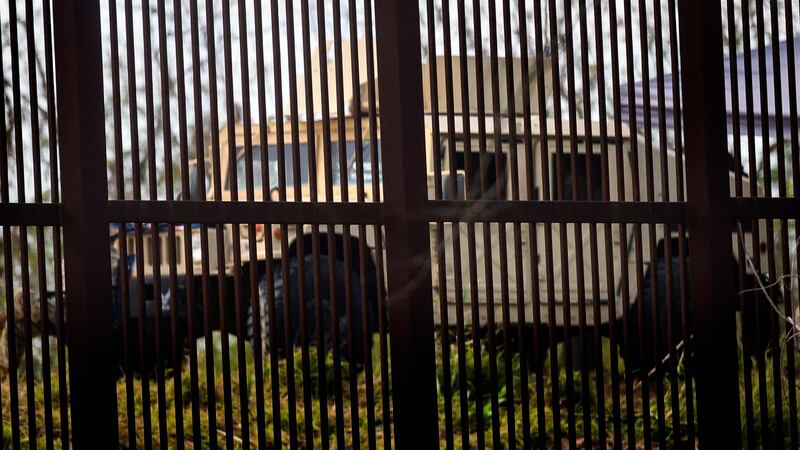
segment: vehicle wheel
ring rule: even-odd
[[[655,367],[657,361],[663,360],[669,353],[671,348],[675,348],[683,339],[681,315],[680,280],[680,260],[677,256],[671,258],[671,296],[670,300],[672,312],[672,341],[669,340],[669,328],[666,286],[666,261],[661,255],[654,266],[650,266],[644,275],[642,291],[637,301],[642,303],[644,322],[641,328],[644,335],[640,338],[639,307],[636,302],[631,305],[629,312],[628,335],[630,339],[630,356],[624,363],[635,372],[647,373]],[[657,287],[653,288],[651,270],[657,270]],[[654,334],[658,337],[658,346],[654,354]],[[654,333],[653,316],[654,308],[656,312],[656,330]],[[667,371],[672,364],[664,364],[663,368]],[[624,351],[624,344],[620,341],[620,352]],[[619,327],[623,326],[620,319]]]
[[[357,270],[350,270],[352,293],[351,303],[353,316],[352,333],[352,356],[348,340],[350,324],[347,315],[345,293],[345,279],[346,273],[344,264],[340,259],[334,262],[335,290],[331,296],[330,284],[329,261],[327,256],[319,255],[319,278],[318,282],[322,323],[321,333],[326,351],[333,348],[332,298],[336,298],[337,314],[337,347],[341,356],[347,360],[362,362],[365,355],[364,342],[364,333],[361,319],[363,298],[360,287],[360,275]],[[315,347],[317,343],[316,304],[314,296],[313,259],[310,254],[302,259],[304,274],[304,298],[300,299],[298,285],[300,263],[296,257],[288,259],[288,289],[291,301],[289,338],[292,346],[299,346],[301,342],[300,323],[299,319],[301,300],[305,306],[306,317],[305,324],[306,336],[310,346]],[[276,350],[283,355],[287,349],[285,327],[285,302],[284,282],[279,265],[275,266],[273,280],[275,318],[270,317],[268,305],[269,299],[266,275],[262,276],[259,287],[260,322],[262,345],[265,351],[269,350],[271,326],[274,328]],[[253,314],[249,307],[246,323],[248,338],[253,339]],[[374,328],[375,318],[375,308],[370,307],[370,328]]]
[[[761,357],[773,344],[773,322],[776,316],[765,295],[761,290],[745,295],[737,296],[737,307],[740,311],[740,319],[742,348],[744,357]],[[774,282],[765,275],[760,275],[761,279],[760,284],[755,275],[749,274],[745,277],[743,290],[748,290],[758,289],[761,285],[771,286]],[[777,306],[783,310],[783,301],[780,286],[767,287],[768,295]]]
[[[532,372],[544,369],[544,363],[548,355],[549,347],[549,342],[548,329],[547,325],[540,325],[538,332],[539,336],[538,343],[538,347],[534,339],[534,329],[535,325],[530,324],[526,324],[524,329],[525,349],[525,353],[528,359],[529,369]]]

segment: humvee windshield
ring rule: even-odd
[[[353,141],[346,141],[346,171],[348,184],[355,185],[358,181],[356,150],[356,143]],[[362,144],[362,160],[364,183],[369,184],[373,182],[372,163],[372,154],[370,141],[364,140]],[[341,184],[341,174],[339,160],[339,146],[338,142],[334,142],[331,146],[332,170],[333,184]],[[377,141],[378,164],[377,165],[379,171],[378,176],[379,181],[381,177],[381,146],[380,141]]]
[[[277,145],[271,144],[267,150],[268,164],[267,168],[270,190],[279,187],[279,158]],[[252,150],[253,176],[254,190],[259,191],[262,187],[262,152],[260,146],[254,145]],[[284,165],[286,181],[286,187],[294,186],[294,172],[293,147],[291,143],[286,143],[284,147]],[[242,191],[246,189],[247,160],[243,148],[238,148],[237,153],[237,180],[238,190]],[[297,144],[298,148],[301,184],[308,183],[309,176],[308,167],[309,149],[306,143]],[[228,178],[228,187],[230,190],[230,178]]]

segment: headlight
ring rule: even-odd
[[[198,263],[202,262],[202,254],[200,233],[193,231],[191,240],[192,250],[192,260],[194,263]]]

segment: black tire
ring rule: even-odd
[[[547,325],[540,325],[538,332],[538,347],[534,337],[535,325],[530,324],[526,324],[524,328],[525,352],[531,372],[533,372],[544,369],[544,363],[548,355],[549,349],[549,338]]]
[[[773,322],[776,316],[763,292],[759,290],[745,295],[736,295],[737,307],[740,311],[740,319],[742,348],[744,357],[761,357],[774,344],[773,337]],[[761,285],[770,286],[775,282],[765,275],[758,275],[761,279],[760,283],[755,275],[747,274],[744,280],[743,290],[759,289]],[[780,286],[766,288],[770,298],[782,309],[783,298]]]
[[[346,274],[344,263],[338,259],[334,261],[335,290],[331,296],[330,281],[329,260],[326,255],[319,255],[319,290],[322,327],[321,331],[326,351],[330,351],[334,346],[332,315],[332,298],[336,298],[337,316],[336,344],[340,355],[348,361],[362,362],[366,354],[364,343],[364,332],[361,319],[364,297],[361,292],[360,273],[356,270],[350,270],[352,296],[351,303],[353,319],[352,330],[347,316],[345,293],[345,278]],[[288,337],[292,346],[299,346],[301,342],[300,309],[301,301],[305,306],[306,317],[305,324],[306,336],[310,346],[317,347],[317,306],[314,297],[313,259],[310,254],[302,259],[304,274],[304,298],[300,300],[298,287],[300,263],[296,257],[288,259],[288,289],[290,297],[290,326]],[[262,276],[259,285],[260,325],[262,348],[266,351],[270,350],[270,333],[273,326],[276,351],[283,355],[287,349],[287,335],[285,327],[285,292],[281,266],[277,264],[273,273],[274,310],[275,318],[270,317],[268,287],[266,275]],[[376,321],[374,299],[370,299],[368,334],[374,331]],[[254,339],[252,308],[248,308],[246,323],[247,338]],[[353,338],[351,354],[348,338],[351,332]]]
[[[631,305],[629,312],[628,335],[630,339],[630,354],[624,363],[636,373],[646,374],[656,366],[656,362],[662,360],[669,355],[671,349],[676,348],[683,338],[681,315],[680,280],[680,258],[676,256],[671,258],[671,312],[672,340],[669,339],[669,312],[667,298],[666,262],[662,254],[653,266],[652,264],[644,274],[642,291],[635,303]],[[644,322],[641,331],[643,335],[640,339],[639,301],[643,309]],[[657,271],[657,285],[655,291],[652,282],[652,269]],[[656,323],[654,331],[653,313],[656,307]],[[672,364],[664,364],[663,368],[668,371]],[[624,351],[624,345],[620,342],[620,351]],[[654,334],[657,338],[657,348],[655,347]],[[621,319],[618,326],[623,327]],[[618,335],[623,336],[621,329]]]

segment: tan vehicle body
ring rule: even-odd
[[[536,224],[536,261],[531,261],[531,246],[534,241],[527,226],[521,226],[521,249],[513,246],[514,226],[506,223],[507,279],[505,284],[499,279],[502,264],[498,224],[475,223],[475,247],[470,249],[468,232],[469,210],[465,208],[463,222],[456,226],[444,223],[444,241],[441,249],[445,254],[446,298],[451,319],[455,317],[457,304],[456,290],[462,295],[466,323],[471,324],[470,292],[478,292],[480,324],[486,324],[490,300],[494,303],[496,321],[502,316],[503,284],[507,286],[512,324],[519,321],[517,301],[525,302],[525,323],[533,323],[533,289],[538,285],[541,321],[547,322],[549,301],[545,245],[552,245],[552,289],[557,325],[563,325],[563,299],[569,298],[572,324],[579,324],[578,248],[574,223],[563,227],[551,224],[552,240],[547,242],[544,224]],[[611,248],[607,248],[605,239],[597,238],[598,268],[597,290],[601,304],[601,322],[606,323],[611,312],[607,304],[609,288],[619,300],[623,289],[627,288],[632,302],[638,294],[634,225],[628,225],[621,235],[618,225],[612,225]],[[546,135],[538,129],[538,120],[535,116],[532,134],[534,185],[540,193],[538,198],[528,199],[525,187],[528,181],[526,154],[523,143],[518,144],[516,151],[521,200],[541,200],[542,179],[542,148],[545,138],[549,158],[555,157],[557,145],[554,122],[550,119]],[[269,232],[260,226],[254,239],[258,261],[267,261],[265,239],[272,239],[273,261],[281,260],[281,238],[291,247],[299,235],[311,234],[311,226],[288,225],[284,236],[279,225],[273,225]],[[587,325],[593,325],[593,289],[590,266],[590,224],[581,224],[580,229],[584,265],[583,282]],[[232,274],[234,245],[240,245],[242,264],[249,264],[248,227],[242,224],[240,243],[232,242],[232,225],[224,225],[225,274]],[[316,122],[314,136],[318,151],[308,153],[316,159],[319,201],[326,201],[325,152],[321,150],[323,137],[321,122]],[[622,146],[626,199],[631,200],[633,189],[631,143],[627,128],[623,127]],[[617,167],[616,136],[609,136],[608,159],[611,201],[621,200],[617,187]],[[430,233],[434,302],[440,301],[443,284],[437,267],[436,224],[432,223]],[[433,199],[434,186],[433,167],[435,140],[431,132],[432,119],[429,115],[426,119],[426,158],[429,171],[429,198]],[[461,288],[455,290],[453,235],[456,229],[460,234]],[[653,259],[650,250],[650,225],[641,225],[643,274]],[[223,181],[229,179],[227,132],[224,128],[221,133],[221,172]],[[675,152],[669,150],[667,158],[671,183],[669,199],[677,199]],[[218,273],[214,230],[212,226],[209,230],[209,262],[211,275]],[[639,148],[640,198],[646,199],[644,148]],[[440,121],[439,150],[447,153],[448,131],[444,117]],[[581,125],[576,127],[577,151],[581,159],[586,153],[584,131]],[[494,155],[492,120],[487,117],[487,154]],[[236,132],[239,159],[244,158],[244,128],[238,125]],[[354,140],[355,117],[344,119],[347,141]],[[613,286],[608,285],[605,254],[610,251],[613,268]],[[470,252],[472,252],[477,275],[477,289],[470,287]],[[251,126],[253,151],[260,151],[259,128]],[[373,258],[377,258],[373,232],[364,235]],[[562,229],[566,231],[566,259],[562,260],[559,246]],[[341,184],[335,184],[331,197],[334,202],[342,201]],[[146,271],[152,274],[150,245],[145,244]],[[310,201],[312,196],[307,182],[301,186],[302,201]],[[307,124],[301,123],[299,127],[300,144],[307,143]],[[564,155],[569,156],[572,143],[569,136],[562,136]],[[366,202],[375,198],[371,183],[364,183]],[[653,173],[661,174],[661,162],[658,153],[653,157]],[[285,201],[298,201],[292,186],[285,189]],[[169,273],[166,252],[161,251],[161,273]],[[486,260],[491,259],[492,289],[487,285]],[[362,121],[362,135],[365,142],[370,138],[368,120]],[[199,228],[193,231],[193,251],[199,252]],[[622,265],[626,260],[628,267],[628,286],[623,286]],[[339,120],[331,120],[331,135],[337,140]],[[663,226],[655,226],[656,242],[664,239]],[[356,185],[349,185],[347,189],[349,199],[357,198]],[[655,198],[662,199],[661,182],[654,182]],[[463,139],[459,118],[454,135],[456,142]],[[201,259],[193,260],[193,274],[201,273]],[[291,147],[290,124],[286,124],[284,140]],[[568,292],[561,288],[565,267],[568,274]],[[233,193],[225,186],[221,200],[230,201]],[[271,125],[267,135],[270,143],[276,142],[275,130]],[[444,174],[452,173],[447,158],[443,158],[442,165]],[[502,140],[508,142],[507,120],[503,121]],[[593,143],[592,153],[599,157],[601,150],[599,141]],[[478,137],[473,135],[471,152],[478,153]],[[502,151],[506,158],[514,157],[507,142]],[[256,186],[255,201],[263,201],[263,190]],[[489,226],[490,244],[484,241],[483,226]],[[538,280],[531,280],[532,264],[537,264]],[[523,273],[516,273],[515,266],[518,251]],[[517,279],[521,275],[525,292],[517,292]],[[617,300],[616,317],[622,316],[622,302]],[[239,201],[246,199],[246,189],[237,191]],[[628,254],[622,255],[622,238],[626,239]],[[178,273],[185,273],[185,261],[179,261]],[[522,130],[522,118],[516,118],[516,130]],[[338,225],[332,232],[341,235],[344,227]],[[358,237],[357,227],[351,227],[350,236]],[[182,255],[183,242],[179,240],[177,255]],[[597,225],[597,236],[602,237],[603,225]],[[212,190],[206,194],[209,200],[216,200]],[[166,233],[161,233],[162,247],[166,244]],[[473,119],[471,130],[477,130],[477,119]],[[506,190],[505,200],[511,198],[511,188]],[[321,235],[328,231],[325,226],[320,226]],[[511,164],[504,164],[508,177]],[[568,132],[568,123],[563,123],[563,131]],[[592,129],[597,131],[599,124],[594,122]],[[749,247],[750,232],[745,236]],[[435,322],[441,321],[437,312]],[[556,181],[551,179],[551,190]]]
[[[621,294],[626,288],[633,303],[638,295],[637,272],[645,273],[655,260],[649,245],[652,226],[641,225],[641,258],[636,257],[634,225],[628,225],[621,231],[619,225],[612,225],[610,248],[606,248],[602,225],[597,225],[598,279],[595,299],[590,266],[590,224],[579,225],[580,246],[576,240],[576,226],[570,223],[565,226],[540,224],[535,225],[535,241],[526,224],[521,227],[521,248],[515,248],[513,224],[475,224],[475,246],[471,247],[468,232],[469,210],[465,207],[463,221],[457,226],[444,224],[445,281],[439,278],[436,224],[431,224],[430,232],[434,302],[447,301],[450,319],[455,317],[459,294],[464,303],[465,323],[485,325],[492,302],[496,321],[502,317],[503,286],[507,287],[511,322],[534,323],[533,291],[538,288],[539,314],[543,324],[548,322],[548,304],[555,306],[556,326],[564,324],[564,300],[569,299],[570,323],[578,325],[581,313],[579,298],[585,301],[585,320],[588,325],[594,325],[593,302],[601,301],[601,323],[607,323],[610,313],[619,318],[622,314]],[[505,102],[501,107],[499,138],[503,161],[502,176],[510,180],[511,157],[517,160],[520,200],[543,200],[542,180],[549,178],[552,200],[556,182],[554,169],[558,140],[555,121],[548,118],[546,130],[540,129],[538,115],[531,116],[532,174],[525,172],[528,165],[523,138],[524,120],[519,115],[513,119],[518,141],[515,148],[510,147],[510,125]],[[611,202],[623,200],[616,181],[623,177],[626,202],[634,199],[633,170],[638,171],[639,199],[647,200],[647,163],[645,143],[638,141],[635,160],[629,127],[622,125],[620,137],[613,134],[614,123],[608,122],[608,177]],[[430,113],[430,99],[426,99],[425,134],[429,198],[434,199],[434,158],[438,155],[448,155],[450,138],[457,142],[456,152],[464,153],[464,116],[460,106],[455,104],[456,117],[450,130],[446,116],[433,117]],[[343,192],[340,183],[334,183],[333,193],[326,192],[326,156],[331,156],[323,144],[326,140],[322,121],[296,123],[297,146],[308,145],[309,132],[313,133],[315,149],[308,149],[308,157],[315,161],[317,182],[316,198],[320,201],[342,202]],[[290,246],[302,235],[311,234],[310,226],[289,225],[283,233],[277,224],[270,229],[258,228],[255,238],[257,261],[267,261],[265,239],[272,239],[273,261],[281,258],[281,239]],[[652,153],[653,200],[678,199],[677,171],[681,163],[672,149],[666,151],[668,197],[662,194],[662,154],[656,147]],[[330,120],[330,142],[337,147],[341,125],[348,142],[355,142],[356,127],[360,126],[362,140],[366,143],[372,139],[368,119],[363,113]],[[564,119],[560,138],[564,157],[569,157],[575,143],[580,165],[585,165],[587,131],[582,120],[572,126]],[[242,224],[240,242],[232,242],[232,225],[224,225],[225,274],[230,275],[233,268],[233,248],[240,246],[242,265],[250,265],[248,227]],[[200,254],[200,231],[193,229],[193,274],[200,274],[202,257],[208,258],[211,275],[218,272],[214,228],[209,227],[209,255]],[[273,201],[310,201],[312,197],[308,180],[300,186],[300,200],[293,185],[278,193],[272,192],[278,183],[272,175],[268,191]],[[220,132],[221,175],[223,182],[222,201],[230,201],[233,195],[227,183],[229,179],[228,130],[224,127]],[[495,143],[494,117],[487,116],[484,123],[487,155],[494,157]],[[237,125],[235,129],[237,164],[244,164],[245,126]],[[471,155],[477,154],[480,143],[477,132],[480,118],[470,112]],[[598,121],[591,124],[592,157],[599,163],[601,152]],[[260,160],[261,134],[258,126],[250,125],[254,158]],[[441,157],[442,175],[467,176],[461,167],[450,167],[448,157]],[[453,244],[456,231],[460,238],[460,276],[456,277]],[[277,124],[270,123],[265,134],[270,146],[278,141]],[[292,146],[292,123],[283,124],[283,141],[289,150]],[[370,181],[364,184],[364,201],[373,202],[377,196]],[[480,317],[472,318],[470,292],[477,292]],[[368,232],[364,238],[373,258],[384,257],[375,253],[374,233]],[[145,244],[146,275],[152,274],[153,259],[149,244]],[[242,173],[239,174],[238,201],[247,199]],[[355,183],[348,183],[346,193],[351,202],[358,195]],[[470,286],[470,257],[477,273],[477,286]],[[583,282],[578,281],[579,247],[583,252]],[[320,233],[344,234],[342,225],[330,230],[320,225]],[[500,196],[491,197],[498,200],[511,199],[510,181]],[[664,226],[654,226],[656,242],[664,240]],[[161,274],[168,273],[166,252],[161,251]],[[543,173],[541,157],[547,154],[551,174]],[[566,251],[563,259],[560,245],[562,229],[566,231]],[[526,188],[530,180],[538,198],[527,198]],[[444,105],[444,84],[439,79],[440,111]],[[255,188],[255,201],[263,201],[263,191],[259,183]],[[518,301],[525,302],[525,318],[518,317]],[[612,310],[607,305],[610,291],[616,299],[616,309]],[[506,228],[506,243],[500,242],[499,225]],[[613,280],[607,280],[607,261],[613,265]],[[623,284],[622,264],[627,264],[628,285]],[[552,248],[552,265],[548,268],[546,245]],[[523,273],[516,273],[515,264],[518,252]],[[333,155],[331,163],[334,174],[338,171],[338,159]],[[501,243],[508,250],[506,262],[501,260]],[[507,265],[507,280],[500,280],[501,267]],[[186,262],[178,259],[178,272],[184,274]],[[484,226],[489,226],[490,242],[484,242]],[[517,292],[517,277],[522,277],[523,292]],[[435,305],[435,323],[440,324],[439,306]],[[438,120],[439,136],[433,136],[434,120]],[[492,290],[487,281],[487,267],[491,268]],[[206,199],[217,200],[212,189],[208,189]],[[544,229],[551,227],[552,239],[547,241]],[[547,272],[552,274],[552,290],[548,289]],[[177,255],[182,255],[184,242],[179,240]],[[358,238],[357,227],[351,227],[350,236]],[[166,233],[161,233],[162,249],[167,244]],[[355,165],[352,159],[347,162],[349,172]],[[292,161],[286,161],[287,173],[291,171]],[[455,285],[457,277],[463,280],[457,290]],[[750,233],[745,233],[745,240],[750,246]],[[622,254],[624,238],[628,254]],[[738,237],[733,233],[732,243],[737,244]],[[531,251],[532,242],[537,242],[537,248]],[[622,167],[625,173],[617,173],[617,167]],[[538,273],[538,279],[532,280],[532,273]],[[749,182],[745,177],[745,192]],[[426,70],[425,84],[429,84]]]

